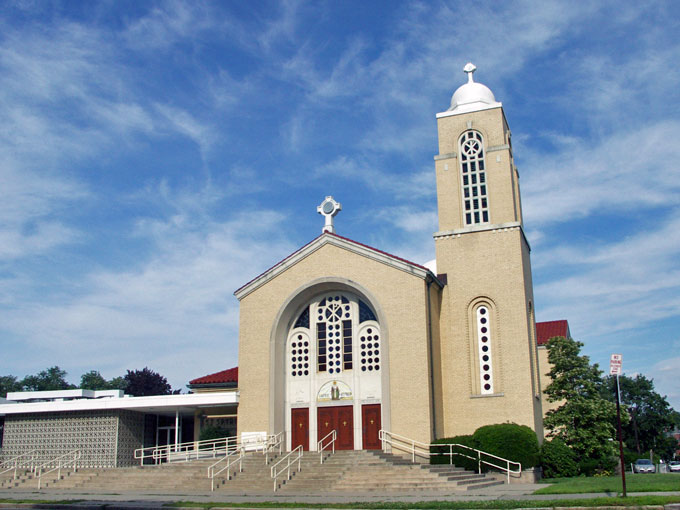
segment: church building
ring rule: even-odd
[[[529,244],[524,234],[518,172],[513,160],[511,134],[502,106],[487,87],[473,80],[475,65],[465,65],[468,81],[454,92],[449,109],[436,115],[440,149],[435,158],[439,229],[434,234],[436,267],[426,267],[337,234],[332,220],[342,206],[328,196],[317,209],[326,219],[322,234],[234,292],[240,303],[238,433],[285,433],[286,448],[316,449],[317,441],[334,429],[338,434],[336,449],[380,449],[379,429],[423,442],[472,432],[482,425],[510,422],[528,426],[543,438],[540,382]]]

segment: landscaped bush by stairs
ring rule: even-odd
[[[539,453],[539,446],[536,434],[531,428],[511,423],[483,426],[476,430],[473,436],[477,448],[486,452],[512,461],[521,463],[523,469],[539,465],[540,458]]]
[[[541,463],[544,477],[549,478],[572,477],[578,475],[579,468],[574,454],[571,448],[561,440],[556,438],[549,441],[545,441],[541,448]]]
[[[539,465],[539,446],[535,432],[528,427],[509,423],[479,427],[472,436],[468,435],[458,436],[436,440],[434,444],[461,444],[516,462],[521,462],[523,469]],[[469,459],[461,455],[454,455],[453,462],[457,466],[476,471],[479,467],[476,459]],[[430,463],[434,464],[449,463],[449,455],[438,455],[431,457]],[[448,447],[431,446],[431,452],[436,453],[448,452]],[[454,448],[454,453],[460,453],[476,457],[476,453],[460,448]],[[482,471],[494,469],[482,463]],[[494,462],[492,458],[482,458]],[[500,461],[496,461],[501,465]]]

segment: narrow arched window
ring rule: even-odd
[[[489,217],[483,137],[478,131],[468,130],[459,139],[463,201],[463,209],[466,225],[472,225],[489,222]]]
[[[494,394],[492,362],[492,338],[493,332],[491,329],[491,308],[484,303],[477,306],[475,312],[477,331],[477,336],[480,382],[480,390],[481,394]]]

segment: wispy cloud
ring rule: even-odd
[[[636,126],[635,131],[621,130],[595,143],[592,138],[580,139],[558,137],[552,141],[557,148],[556,152],[538,154],[528,148],[529,143],[523,145],[523,161],[529,175],[522,182],[523,200],[526,222],[531,225],[540,225],[569,220],[610,211],[629,211],[635,207],[653,208],[677,204],[680,191],[680,174],[676,170],[675,163],[680,157],[680,147],[667,141],[680,135],[680,123],[673,121],[665,121],[645,126]]]

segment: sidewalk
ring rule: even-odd
[[[593,498],[612,496],[617,495],[612,493],[599,493],[556,495],[533,495],[534,490],[546,486],[543,484],[513,484],[490,487],[476,491],[458,492],[417,492],[353,493],[349,494],[331,493],[327,494],[306,492],[290,493],[229,494],[218,492],[189,492],[181,494],[168,494],[147,490],[116,493],[46,490],[6,490],[0,491],[0,499],[57,501],[72,500],[80,500],[67,507],[82,510],[108,508],[106,509],[124,508],[128,510],[141,509],[147,510],[164,508],[164,504],[181,501],[219,504],[223,503],[222,507],[228,508],[230,503],[260,503],[264,502],[299,503],[301,508],[306,504],[362,503],[391,502],[458,501],[513,500],[549,500]],[[8,503],[0,503],[0,509],[17,508],[68,508],[54,504],[28,505]],[[629,496],[642,495],[680,495],[680,490],[675,492],[653,493],[629,493]],[[680,510],[680,504],[672,506]]]

